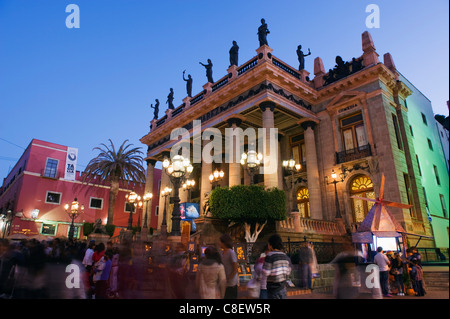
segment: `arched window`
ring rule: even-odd
[[[372,181],[369,177],[362,175],[357,175],[352,181],[350,185],[350,194],[353,196],[364,197],[372,199],[375,199],[375,195]],[[352,198],[352,203],[353,219],[355,223],[361,223],[364,219],[374,203],[360,199]]]
[[[309,193],[308,188],[304,187],[298,190],[297,195],[297,204],[300,215],[300,217],[305,218],[310,218],[309,197]]]

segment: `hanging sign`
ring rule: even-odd
[[[69,180],[75,180],[76,174],[76,165],[77,161],[78,149],[69,147],[67,151],[67,154],[65,172],[64,179]]]

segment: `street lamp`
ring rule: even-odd
[[[281,163],[286,172],[291,174],[291,190],[292,194],[291,195],[293,199],[295,196],[294,189],[295,182],[294,177],[294,175],[297,173],[301,171],[301,164],[296,163],[294,159],[289,159],[291,160],[285,160]],[[296,204],[296,200],[294,199],[293,200],[292,211],[294,212],[298,212],[298,208]]]
[[[80,214],[84,212],[84,205],[80,205],[76,197],[73,202],[69,205],[70,204],[65,204],[64,209],[71,219],[71,223],[68,238],[70,240],[72,240],[74,235],[74,221]]]
[[[139,206],[139,208],[143,206],[142,205],[141,196],[140,196],[133,191],[130,193],[125,195],[126,200],[131,204],[131,208],[130,215],[128,221],[128,225],[127,230],[131,231],[132,229],[132,225],[133,219],[132,214],[136,211],[136,207]]]
[[[209,179],[213,187],[213,189],[218,186],[218,183],[223,179],[224,175],[224,174],[223,170],[218,171],[217,168],[214,172],[209,175]]]
[[[241,162],[241,164],[250,176],[250,182],[252,186],[254,183],[254,177],[257,173],[262,162],[263,156],[261,153],[257,153],[257,152],[253,150],[249,150],[246,154],[245,151],[241,156],[240,164]]]
[[[172,189],[168,187],[165,187],[161,192],[161,196],[165,197],[164,198],[164,205],[163,218],[161,226],[161,233],[164,238],[167,234],[167,230],[166,211],[166,200],[168,196],[172,191]]]
[[[145,212],[143,228],[145,229],[148,228],[147,224],[147,220],[148,216],[147,215],[149,203],[151,202],[153,195],[152,193],[146,193],[143,197],[143,199],[146,204],[146,208]],[[150,203],[150,205],[151,208],[151,205]]]
[[[171,236],[181,236],[180,225],[181,215],[180,210],[180,206],[179,189],[184,181],[193,171],[193,167],[190,163],[189,159],[184,157],[180,155],[174,155],[171,161],[166,158],[163,162],[163,166],[173,185],[174,189],[174,194],[173,199],[174,205],[172,213],[172,227]]]
[[[325,178],[327,185],[334,184],[335,194],[335,198],[336,214],[335,218],[342,218],[341,214],[340,209],[336,184],[344,181],[345,175],[346,174],[340,173],[339,175],[340,181],[337,180],[338,175],[337,174],[333,169],[331,173],[331,178],[333,178],[333,181],[329,182],[328,181],[328,176],[325,176]]]
[[[188,196],[187,201],[190,202],[191,193],[191,189],[195,186],[195,180],[186,180],[186,182],[182,185],[184,191],[188,191]]]

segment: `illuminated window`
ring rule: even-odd
[[[297,195],[297,204],[300,215],[300,217],[305,218],[310,218],[309,196],[309,192],[307,188],[303,187],[298,190]]]
[[[366,137],[362,114],[361,112],[344,118],[340,120],[341,128],[341,135],[344,147],[344,150],[348,153],[365,146],[368,144]]]
[[[375,199],[375,195],[372,180],[368,177],[363,175],[359,175],[354,178],[350,185],[350,192],[352,196],[364,197],[371,199]],[[352,206],[354,222],[357,223],[361,223],[364,219],[372,207],[374,202],[367,201],[362,199],[352,198]]]
[[[297,163],[304,165],[306,164],[306,149],[304,139],[304,134],[300,134],[298,135],[293,136],[290,138],[292,158],[295,160],[296,164]]]
[[[52,236],[56,235],[56,224],[49,224],[43,223],[42,226],[41,230],[41,234],[48,235],[52,235]]]

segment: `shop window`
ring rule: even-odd
[[[55,224],[43,223],[41,229],[41,234],[45,235],[49,235],[53,236],[56,235],[56,231],[57,225]]]

